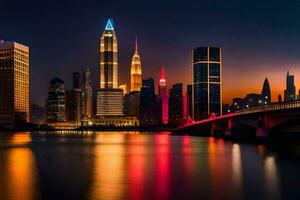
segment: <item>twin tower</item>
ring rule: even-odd
[[[119,88],[118,79],[118,44],[117,39],[112,22],[111,20],[108,20],[104,31],[101,37],[100,44],[100,87],[97,93],[97,116],[123,116],[123,90]],[[141,60],[138,52],[137,43],[136,39],[135,46],[135,52],[132,59],[130,74],[130,91],[140,91],[142,84],[142,73]]]

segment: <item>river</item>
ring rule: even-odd
[[[0,200],[62,199],[99,199],[103,200],[128,199],[138,200],[147,199],[283,199],[300,199],[300,191],[299,187],[300,177],[300,145],[277,146],[235,143],[226,140],[206,137],[172,136],[165,132],[160,133],[120,132],[88,132],[68,134],[62,133],[0,133]]]

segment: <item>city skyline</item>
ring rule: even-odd
[[[74,71],[81,71],[87,66],[91,66],[93,81],[97,80],[98,69],[98,37],[101,33],[106,23],[107,18],[111,17],[118,31],[117,35],[120,43],[120,55],[119,84],[126,83],[128,88],[130,78],[128,74],[135,35],[139,34],[139,44],[140,54],[143,59],[143,78],[153,77],[158,82],[161,64],[164,64],[170,85],[180,82],[186,84],[191,82],[192,65],[191,60],[191,50],[199,46],[220,46],[223,50],[223,76],[224,86],[223,95],[224,103],[229,103],[233,97],[242,96],[250,92],[259,92],[261,84],[265,77],[269,78],[274,101],[279,93],[283,95],[285,76],[287,69],[295,76],[295,86],[299,88],[300,82],[297,78],[300,53],[296,45],[300,42],[297,37],[300,31],[297,25],[297,19],[293,13],[299,3],[293,2],[286,4],[276,1],[271,5],[267,2],[261,2],[256,7],[256,1],[245,3],[238,2],[233,6],[220,1],[213,7],[212,2],[202,2],[202,7],[207,11],[198,13],[199,17],[189,13],[185,10],[194,11],[200,7],[200,2],[188,1],[182,4],[175,3],[164,13],[167,3],[158,4],[153,16],[146,7],[155,8],[154,4],[150,3],[134,5],[131,9],[138,10],[137,13],[126,16],[128,12],[122,11],[122,2],[114,9],[110,3],[103,4],[92,2],[82,6],[77,2],[70,8],[65,11],[66,3],[62,4],[57,10],[57,16],[52,13],[53,3],[47,9],[40,4],[33,6],[25,4],[23,9],[36,10],[36,16],[26,16],[24,19],[28,26],[20,25],[15,16],[3,22],[3,27],[0,31],[0,38],[9,41],[15,41],[31,47],[31,89],[32,103],[43,105],[47,94],[46,89],[51,78],[59,76],[62,80],[69,80],[70,74]],[[215,7],[218,11],[213,19],[225,16],[215,27],[210,26],[204,31],[196,22],[190,23],[185,23],[193,17],[200,19]],[[180,18],[175,15],[182,9],[188,16]],[[16,3],[4,1],[3,7],[13,7]],[[48,48],[47,53],[40,51],[45,44]],[[71,88],[71,81],[66,81],[67,88]],[[11,27],[11,23],[17,26],[17,31]],[[5,9],[0,16],[8,15]],[[177,26],[182,26],[185,30],[179,30]],[[236,74],[239,74],[240,80],[235,79]],[[74,15],[77,10],[82,15]],[[68,16],[63,20],[57,17]],[[168,53],[159,53],[158,49]],[[165,18],[166,14],[172,17]],[[261,8],[268,6],[267,10]],[[209,25],[207,21],[203,25]],[[159,34],[156,33],[159,27]],[[177,74],[181,74],[180,78]]]

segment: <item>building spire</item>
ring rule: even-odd
[[[165,86],[166,85],[165,74],[164,66],[162,65],[161,73],[159,82],[160,86]]]
[[[136,34],[135,45],[135,52],[137,55],[138,51],[138,41],[137,36]]]
[[[112,20],[110,19],[108,19],[105,29],[106,30],[114,30]]]

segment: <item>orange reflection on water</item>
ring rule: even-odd
[[[131,135],[130,140],[133,143],[130,143],[128,152],[129,170],[129,175],[128,179],[129,183],[129,199],[135,200],[144,199],[146,198],[142,195],[145,194],[144,190],[146,189],[145,186],[145,176],[147,166],[146,163],[146,152],[147,154],[146,149],[144,142],[145,142],[145,137],[140,135]]]
[[[224,198],[223,194],[218,191],[220,191],[224,190],[224,186],[228,180],[225,173],[227,171],[223,169],[228,169],[228,168],[226,160],[222,154],[224,151],[224,143],[222,139],[209,138],[208,143],[209,157],[210,177],[211,189],[212,199],[222,199]]]
[[[0,197],[4,199],[16,199],[29,200],[37,198],[36,185],[37,185],[36,180],[37,180],[36,171],[35,160],[32,152],[29,147],[16,147],[12,146],[12,147],[5,149],[0,150],[0,163],[5,163],[2,165],[0,164],[0,169],[1,173],[0,180],[0,194],[5,196]],[[10,139],[10,143],[13,145],[22,145],[31,143],[31,138],[29,134],[14,134]]]
[[[96,136],[96,144],[94,153],[95,159],[95,163],[94,170],[93,174],[94,180],[91,186],[91,194],[90,192],[91,199],[112,199],[110,200],[119,199],[124,199],[125,191],[124,175],[127,173],[126,169],[124,166],[124,156],[125,152],[123,143],[125,135],[123,134],[115,134],[105,133],[103,137],[101,133]]]

